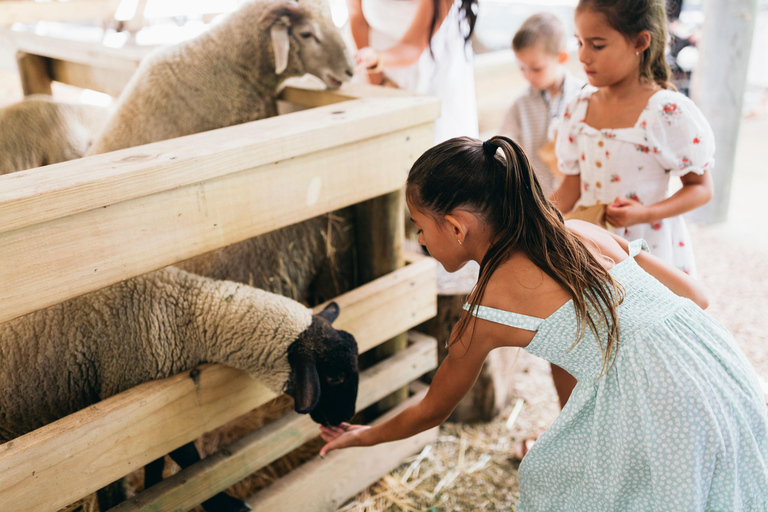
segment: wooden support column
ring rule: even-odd
[[[396,191],[356,205],[356,217],[358,248],[358,280],[361,285],[404,266],[405,262],[403,247],[404,239],[404,212],[403,195],[401,191]],[[406,348],[407,344],[407,334],[401,334],[374,348],[369,355],[365,355],[360,361],[363,366],[370,365]],[[381,413],[408,398],[408,387],[403,387],[377,404],[376,410]]]
[[[716,142],[715,167],[712,176],[715,187],[714,197],[708,204],[692,212],[689,216],[695,221],[709,223],[724,222],[727,218],[731,186],[741,119],[747,72],[757,9],[758,0],[710,0],[705,3],[705,20],[698,64],[692,78],[691,95],[712,126]]]
[[[17,58],[18,68],[22,85],[23,95],[28,96],[34,94],[43,94],[52,95],[52,90],[51,86],[52,80],[49,65],[49,59],[41,56],[21,52],[17,52]]]

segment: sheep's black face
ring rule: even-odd
[[[357,344],[353,336],[346,332],[334,329],[330,323],[338,316],[339,308],[335,303],[331,303],[323,312],[314,316],[311,324],[288,349],[288,360],[292,370],[288,391],[294,398],[296,411],[304,414],[308,413],[315,422],[328,426],[335,426],[350,419],[354,415],[359,379],[357,363]]]

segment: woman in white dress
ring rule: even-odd
[[[379,84],[386,77],[399,87],[420,94],[438,96],[441,100],[441,115],[435,124],[435,143],[459,136],[479,137],[473,68],[473,52],[468,41],[474,26],[477,9],[476,0],[348,0],[352,36],[359,51],[356,57],[359,65],[368,69],[370,82]]]

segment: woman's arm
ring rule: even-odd
[[[606,221],[617,227],[626,227],[643,223],[652,223],[689,212],[709,202],[713,194],[713,184],[710,174],[706,171],[701,175],[692,172],[680,177],[683,184],[681,189],[668,198],[652,205],[645,206],[636,201],[625,198],[618,198],[606,208]]]
[[[563,214],[571,211],[580,197],[581,193],[581,189],[580,174],[574,175],[566,175],[558,189],[550,195],[549,199],[557,208]]]
[[[319,453],[323,456],[331,450],[353,446],[372,446],[378,444],[407,438],[440,424],[445,421],[459,402],[469,391],[477,379],[487,355],[493,347],[483,335],[483,326],[478,324],[471,343],[467,343],[473,330],[472,325],[468,327],[460,340],[451,344],[448,355],[440,365],[424,399],[415,404],[388,421],[370,428],[345,425],[341,427],[321,427],[322,436],[328,443]]]
[[[368,68],[379,67],[404,67],[415,63],[429,44],[429,31],[434,11],[433,0],[420,0],[416,14],[408,29],[402,39],[393,46],[385,50],[378,52],[370,48],[364,48],[357,46],[362,49],[357,56],[358,64]],[[439,0],[440,7],[435,32],[438,30],[448,13],[452,4],[451,0]]]
[[[356,46],[358,49],[366,47],[369,45],[369,26],[363,15],[362,8],[362,0],[347,0],[351,33]]]
[[[704,288],[698,280],[694,279],[688,275],[657,257],[642,250],[635,258],[639,266],[663,284],[678,296],[689,298],[703,309],[708,307],[709,301]],[[613,233],[609,233],[616,240],[625,252],[629,252],[627,240]]]

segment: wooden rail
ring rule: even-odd
[[[351,448],[330,453],[324,460],[318,459],[310,461],[247,500],[254,508],[254,512],[305,512],[334,511],[350,497],[377,481],[382,475],[396,468],[408,456],[418,452],[427,444],[437,442],[439,426],[401,441],[363,448]],[[372,423],[378,424],[391,418],[423,398],[426,394],[426,390],[412,397]]]
[[[0,176],[0,291],[0,323],[123,280],[322,214],[400,191],[411,163],[432,144],[432,123],[439,114],[438,100],[364,86],[319,92],[288,86],[282,100],[315,108],[278,117],[31,170]],[[193,372],[143,384],[0,446],[0,510],[55,511],[275,397],[273,393],[245,374],[224,366],[206,365]],[[434,262],[424,258],[336,298],[342,312],[335,325],[354,334],[362,353],[426,320],[436,313]],[[188,508],[214,494],[226,481],[230,483],[301,443],[313,432],[305,419],[290,415],[232,447],[247,467],[216,459],[196,467],[192,483],[184,484],[180,477],[142,498],[160,506]],[[423,341],[363,374],[360,406],[374,402],[435,366],[432,351]],[[435,437],[433,433],[397,445],[388,455],[388,465],[396,464],[402,454]],[[129,72],[128,59],[116,64],[100,52],[95,61]],[[46,69],[64,69],[47,60]],[[27,52],[29,58],[52,59]],[[209,477],[221,483],[208,486]],[[282,444],[272,440],[291,438]],[[380,467],[369,474],[381,475]]]
[[[432,122],[437,112],[436,99],[395,97],[349,101],[342,106],[329,106],[31,170],[0,176],[0,261],[12,261],[16,264],[0,266],[0,322],[174,263],[330,211],[400,189],[411,164],[431,143]],[[366,155],[361,161],[349,155]]]
[[[156,512],[187,510],[202,502],[213,494],[223,490],[270,463],[318,436],[318,426],[307,416],[291,412],[267,426],[248,435],[191,467],[184,470],[143,492],[136,497],[114,508],[110,512],[138,512],[146,509]],[[437,360],[436,339],[413,333],[411,346],[362,373],[356,408],[360,411],[436,367]]]
[[[54,511],[92,492],[211,430],[273,399],[275,395],[256,380],[237,370],[219,365],[205,365],[193,377],[189,372],[161,380],[146,383],[73,414],[0,446],[0,500],[4,510],[23,511]],[[432,260],[424,260],[383,277],[335,299],[341,307],[341,314],[333,325],[355,334],[361,353],[433,316],[436,312],[435,266]],[[397,383],[395,389],[426,372],[429,368],[409,379]],[[370,388],[364,386],[360,398],[367,401]],[[406,356],[408,363],[397,367],[402,373],[412,361]],[[425,366],[420,358],[417,364],[419,371]],[[377,371],[367,373],[372,379]]]

